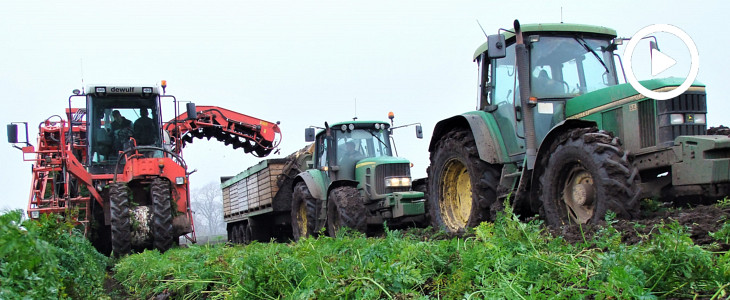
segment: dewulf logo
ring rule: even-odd
[[[110,87],[109,93],[134,93],[134,87]]]

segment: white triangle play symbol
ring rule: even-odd
[[[655,49],[651,49],[652,54],[651,59],[651,70],[652,76],[656,76],[671,67],[676,64],[676,61],[670,57]]]

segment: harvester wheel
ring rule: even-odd
[[[158,249],[161,252],[166,251],[172,247],[173,241],[172,211],[170,182],[160,178],[157,178],[152,181],[150,190],[153,204],[153,226],[152,231],[154,248]]]
[[[540,159],[543,172],[539,176],[538,194],[543,207],[541,212],[548,225],[556,226],[580,223],[595,223],[603,219],[607,211],[613,211],[619,218],[630,219],[639,216],[639,208],[640,180],[637,169],[628,160],[628,155],[621,147],[619,139],[594,127],[573,129],[558,137],[549,150],[549,154]]]
[[[495,212],[490,213],[490,209],[496,200],[496,189],[499,182],[500,168],[480,159],[473,135],[469,129],[461,128],[456,128],[444,135],[436,144],[435,149],[431,154],[431,165],[428,169],[428,205],[432,226],[445,229],[449,232],[463,232],[466,227],[474,227],[484,221],[488,221],[490,217]]]
[[[365,233],[367,229],[366,216],[366,209],[363,198],[355,187],[347,186],[342,186],[331,190],[328,197],[329,201],[327,209],[328,216],[327,221],[327,226],[328,234],[332,237],[336,237],[339,230],[344,227],[348,227],[354,230]]]
[[[312,196],[305,182],[298,182],[293,189],[291,217],[292,227],[294,240],[297,241],[304,237],[314,235],[318,229],[316,226],[317,219],[316,212],[317,199]]]
[[[130,253],[131,249],[131,227],[130,212],[127,186],[123,183],[112,183],[110,187],[110,201],[111,223],[111,233],[112,249],[113,253],[117,258]]]

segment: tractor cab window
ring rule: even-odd
[[[327,149],[326,134],[320,134],[317,138],[316,152],[315,156],[316,160],[316,167],[319,169],[323,169],[326,165],[327,167]]]
[[[337,156],[338,162],[347,161],[347,160],[356,161],[369,157],[390,156],[390,149],[389,140],[387,134],[387,130],[378,130],[356,129],[352,131],[338,132],[337,144]]]
[[[492,103],[496,105],[511,105],[515,103],[515,99],[519,100],[518,86],[516,80],[515,47],[513,43],[507,48],[506,57],[494,60],[493,64],[493,75],[490,83],[493,87],[492,98]]]
[[[391,156],[389,137],[388,132],[384,125],[382,129],[372,129],[368,128],[349,130],[333,130],[336,138],[336,147],[332,150],[336,151],[336,163],[339,167],[339,171],[338,178],[347,179],[354,179],[356,164],[363,159],[372,157]]]
[[[531,43],[531,83],[532,95],[538,98],[571,98],[616,84],[616,79],[612,61],[612,52],[608,50],[609,40],[601,39],[586,38],[577,35],[568,37],[541,36],[539,41]]]
[[[90,110],[88,114],[91,151],[90,155],[92,164],[116,164],[120,152],[132,147],[135,142],[139,146],[145,145],[156,146],[161,146],[160,122],[158,107],[155,95],[148,99],[137,97],[100,97],[90,96]]]

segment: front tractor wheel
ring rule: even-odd
[[[366,233],[367,229],[366,215],[367,213],[363,198],[355,187],[347,186],[342,186],[331,190],[328,197],[327,218],[327,226],[328,234],[332,237],[336,237],[338,232],[345,227],[364,233]]]
[[[174,235],[172,221],[172,202],[170,182],[160,178],[155,178],[152,183],[150,189],[153,206],[153,226],[152,231],[154,248],[159,250],[160,252],[164,252],[172,247]]]
[[[542,173],[539,177],[539,199],[543,206],[542,214],[548,225],[558,226],[568,224],[576,224],[595,223],[603,219],[607,211],[613,211],[619,218],[630,219],[639,216],[639,187],[640,181],[637,168],[630,164],[626,153],[621,149],[620,141],[609,133],[593,128],[572,129],[558,138],[551,148],[550,155],[542,158],[540,162],[543,167]]]
[[[432,226],[442,228],[452,233],[462,232],[468,227],[475,227],[481,222],[489,220],[490,208],[494,206],[497,197],[496,188],[499,182],[499,168],[483,161],[479,157],[473,135],[469,129],[454,129],[443,136],[436,144],[435,149],[431,154],[431,165],[428,170],[428,203]]]
[[[298,182],[293,189],[292,201],[291,220],[294,240],[297,241],[304,237],[314,235],[319,228],[316,228],[317,216],[317,210],[316,205],[318,201],[311,194],[305,182]]]
[[[115,257],[120,257],[130,253],[131,251],[131,225],[129,201],[128,190],[126,184],[122,183],[112,183],[110,186],[110,198],[111,232],[112,250]]]

